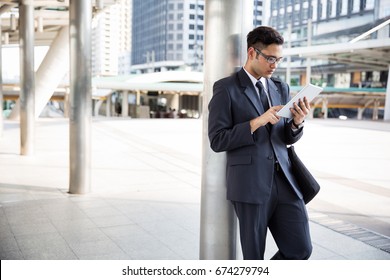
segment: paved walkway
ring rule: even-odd
[[[92,139],[92,192],[85,195],[68,195],[69,170],[68,145],[68,121],[64,119],[40,119],[36,124],[35,156],[19,156],[19,126],[17,122],[5,121],[3,136],[0,140],[0,259],[139,259],[172,259],[195,260],[199,258],[199,240],[201,161],[201,120],[171,119],[140,120],[132,119],[101,119],[93,120]],[[331,214],[326,206],[337,201],[353,212],[360,211],[390,225],[390,171],[390,123],[330,120],[308,120],[305,135],[296,149],[317,176],[323,187],[318,197],[309,206],[310,225],[314,249],[312,259],[367,259],[390,260],[390,247],[389,236],[362,227]],[[270,257],[276,249],[270,236],[267,245],[266,258]],[[358,182],[358,190],[349,186],[348,182]]]

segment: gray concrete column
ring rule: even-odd
[[[32,155],[34,152],[34,137],[35,133],[34,129],[35,115],[34,117],[35,83],[34,60],[34,7],[32,1],[26,0],[24,1],[20,1],[19,10],[19,32],[20,54],[20,128],[21,150],[21,155]]]
[[[35,118],[38,118],[44,108],[50,99],[54,92],[69,70],[69,29],[67,25],[61,29],[51,45],[36,73],[35,82]],[[17,101],[9,117],[11,119],[17,119],[20,113],[20,100]]]
[[[363,113],[365,109],[366,108],[358,108],[357,117],[358,120],[362,120],[363,118]]]
[[[75,194],[82,194],[90,191],[91,177],[90,171],[91,159],[91,136],[92,102],[91,59],[91,30],[92,6],[90,0],[70,0],[69,8],[70,26],[69,35],[70,33],[70,94],[69,98],[70,108],[70,114],[69,118],[70,126],[70,169],[69,192]]]
[[[385,104],[384,115],[384,120],[386,121],[390,121],[390,66],[389,64],[388,71],[388,76],[386,92]]]
[[[65,25],[59,32],[57,36],[51,45],[44,59],[38,69],[36,75],[36,89],[35,116],[38,117],[44,108],[58,86],[62,81],[69,70],[69,27]]]
[[[208,137],[208,104],[212,96],[212,88],[215,81],[234,72],[233,68],[244,64],[246,57],[246,34],[253,29],[253,0],[205,0],[205,35],[207,39],[205,43],[205,60],[204,79],[203,106],[202,114],[203,122],[203,148],[202,173],[200,241],[200,259],[236,259],[236,221],[231,203],[226,200],[226,189],[225,185],[226,169],[226,153],[214,153],[210,148]]]
[[[69,99],[70,91],[69,87],[65,87],[64,97],[64,101],[62,102],[64,102],[63,106],[64,110],[64,116],[65,118],[69,118]]]
[[[328,118],[328,100],[327,98],[323,98],[322,109],[321,111],[323,115],[323,118],[326,119]]]
[[[129,115],[129,113],[128,106],[129,108],[128,99],[128,92],[129,91],[126,90],[122,91],[122,110],[121,114],[123,118],[124,116],[126,119]]]
[[[379,100],[375,99],[374,102],[373,112],[372,119],[374,120],[378,120],[379,118],[379,108],[380,104]]]
[[[111,106],[112,108],[111,101],[112,93],[111,93],[107,95],[106,98],[106,117],[111,117]]]
[[[141,93],[138,89],[136,92],[136,105],[139,106],[141,105]]]

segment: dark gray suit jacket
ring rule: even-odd
[[[298,196],[302,197],[291,169],[291,164],[288,157],[286,145],[294,143],[299,140],[303,133],[302,128],[293,133],[291,120],[283,118],[270,129],[266,126],[262,126],[252,134],[250,128],[250,121],[265,112],[258,99],[257,93],[250,79],[245,71],[241,69],[229,77],[217,81],[214,85],[212,98],[209,104],[208,132],[211,148],[216,152],[227,151],[227,199],[234,201],[260,204],[266,202],[270,195],[273,182],[276,161],[277,159],[288,181]],[[287,84],[277,79],[272,78],[268,80],[270,98],[273,106],[283,104],[290,98],[289,88]]]

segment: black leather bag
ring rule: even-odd
[[[300,159],[294,150],[294,146],[290,146],[288,149],[288,153],[292,167],[293,173],[299,185],[305,204],[309,203],[318,193],[320,189],[320,186],[316,180]]]

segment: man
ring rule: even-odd
[[[283,37],[271,27],[261,26],[256,28],[247,35],[247,62],[238,72],[215,83],[213,89],[213,96],[209,104],[209,136],[211,148],[216,152],[227,151],[227,199],[232,202],[239,221],[241,242],[244,259],[264,259],[267,227],[272,234],[279,250],[271,259],[309,259],[312,248],[306,209],[300,190],[292,173],[286,146],[296,142],[302,137],[304,121],[310,110],[310,105],[305,98],[291,108],[293,119],[280,118],[277,113],[290,98],[289,85],[271,77],[282,58]]]

